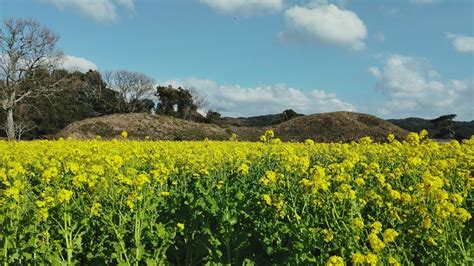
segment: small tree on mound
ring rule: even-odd
[[[146,112],[150,113],[153,106],[150,109],[151,96],[153,96],[155,81],[152,77],[150,77],[145,74],[137,72],[125,70],[119,70],[117,71],[105,71],[104,76],[108,87],[118,92],[120,96],[124,101],[122,105],[119,106],[121,112],[126,112],[130,113],[139,112]]]
[[[284,111],[283,110],[283,115],[282,115],[285,120],[289,120],[296,117],[300,116],[299,114],[292,109],[288,109]]]
[[[188,120],[192,120],[201,122],[205,120],[204,117],[197,112],[198,108],[205,102],[202,98],[198,98],[193,95],[193,90],[186,89],[179,87],[176,89],[169,85],[167,86],[158,86],[156,94],[155,94],[158,98],[158,103],[156,109],[157,114],[173,116]],[[194,102],[197,98],[198,103]],[[201,94],[199,97],[203,97]]]
[[[159,86],[156,88],[157,90],[155,94],[158,98],[158,103],[156,107],[156,113],[161,115],[165,115],[174,116],[176,113],[177,97],[176,90],[170,85],[168,86]]]
[[[455,123],[453,120],[456,116],[456,114],[452,114],[448,115],[444,115],[430,121],[439,131],[435,136],[434,134],[434,138],[443,139],[454,139],[455,135]]]
[[[208,123],[213,123],[217,121],[221,118],[221,114],[219,112],[215,111],[214,112],[211,108],[210,111],[209,109],[206,115],[206,119]]]
[[[289,120],[297,117],[302,116],[296,112],[292,109],[286,109],[280,114],[279,115],[278,119],[277,119],[271,124],[275,125]]]

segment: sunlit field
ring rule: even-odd
[[[196,265],[209,264],[256,265],[278,264],[303,265],[398,265],[420,264],[459,265],[472,263],[472,237],[474,138],[458,143],[440,144],[425,138],[427,132],[411,133],[401,142],[388,135],[386,144],[374,143],[368,138],[345,144],[321,144],[308,140],[303,143],[283,143],[268,130],[258,143],[240,142],[233,138],[228,141],[173,142],[129,141],[124,133],[121,139],[111,141],[95,140],[85,141],[71,140],[16,142],[0,141],[0,261],[6,265],[48,264],[147,265]]]

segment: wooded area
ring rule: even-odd
[[[61,68],[63,54],[57,46],[59,36],[48,28],[33,20],[13,19],[6,19],[0,27],[0,101],[1,105],[0,122],[3,133],[8,139],[37,138],[55,133],[70,123],[87,118],[118,113],[154,113],[175,116],[180,118],[202,122],[206,121],[205,117],[197,112],[198,108],[202,107],[206,104],[205,97],[195,90],[190,88],[156,86],[156,81],[145,74],[128,70],[108,71],[100,72],[93,70],[83,73],[78,71],[70,72]]]

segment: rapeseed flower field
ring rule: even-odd
[[[0,261],[5,265],[51,264],[78,265],[90,264],[105,265],[197,265],[208,264],[257,265],[277,264],[300,265],[409,265],[413,264],[464,265],[473,263],[472,225],[474,172],[474,138],[459,143],[439,144],[426,138],[426,132],[410,133],[405,140],[399,141],[390,135],[385,143],[373,143],[369,136],[356,142],[323,144],[308,140],[303,143],[283,143],[268,130],[258,143],[238,142],[236,135],[229,141],[174,142],[164,141],[128,141],[126,131],[119,140],[105,141],[99,139],[86,141],[70,140],[18,142],[0,142]]]

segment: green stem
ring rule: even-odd
[[[226,247],[227,259],[229,264],[231,264],[231,254],[230,243],[228,242],[231,242],[227,239]]]
[[[131,265],[129,259],[127,255],[127,251],[125,247],[124,243],[121,237],[119,232],[117,230],[113,221],[111,221],[112,229],[113,229],[116,236],[119,242],[120,246],[122,250],[122,253],[125,257],[126,261],[128,265]]]
[[[8,257],[8,236],[6,236],[4,246],[4,260],[5,258],[4,266],[7,266],[8,264],[7,255]]]
[[[135,244],[136,248],[135,259],[135,265],[137,265],[138,266],[140,257],[140,251],[141,227],[141,223],[139,217],[139,208],[137,208],[137,211],[135,215]]]
[[[72,265],[73,250],[72,241],[72,234],[69,230],[70,224],[70,216],[69,218],[65,212],[63,217],[64,221],[64,235],[66,243],[67,259],[67,263],[68,265]]]
[[[461,251],[462,252],[464,261],[467,261],[468,260],[468,256],[465,248],[464,245],[462,238],[462,234],[459,230],[458,234],[459,236],[459,242],[458,246],[459,244]]]

